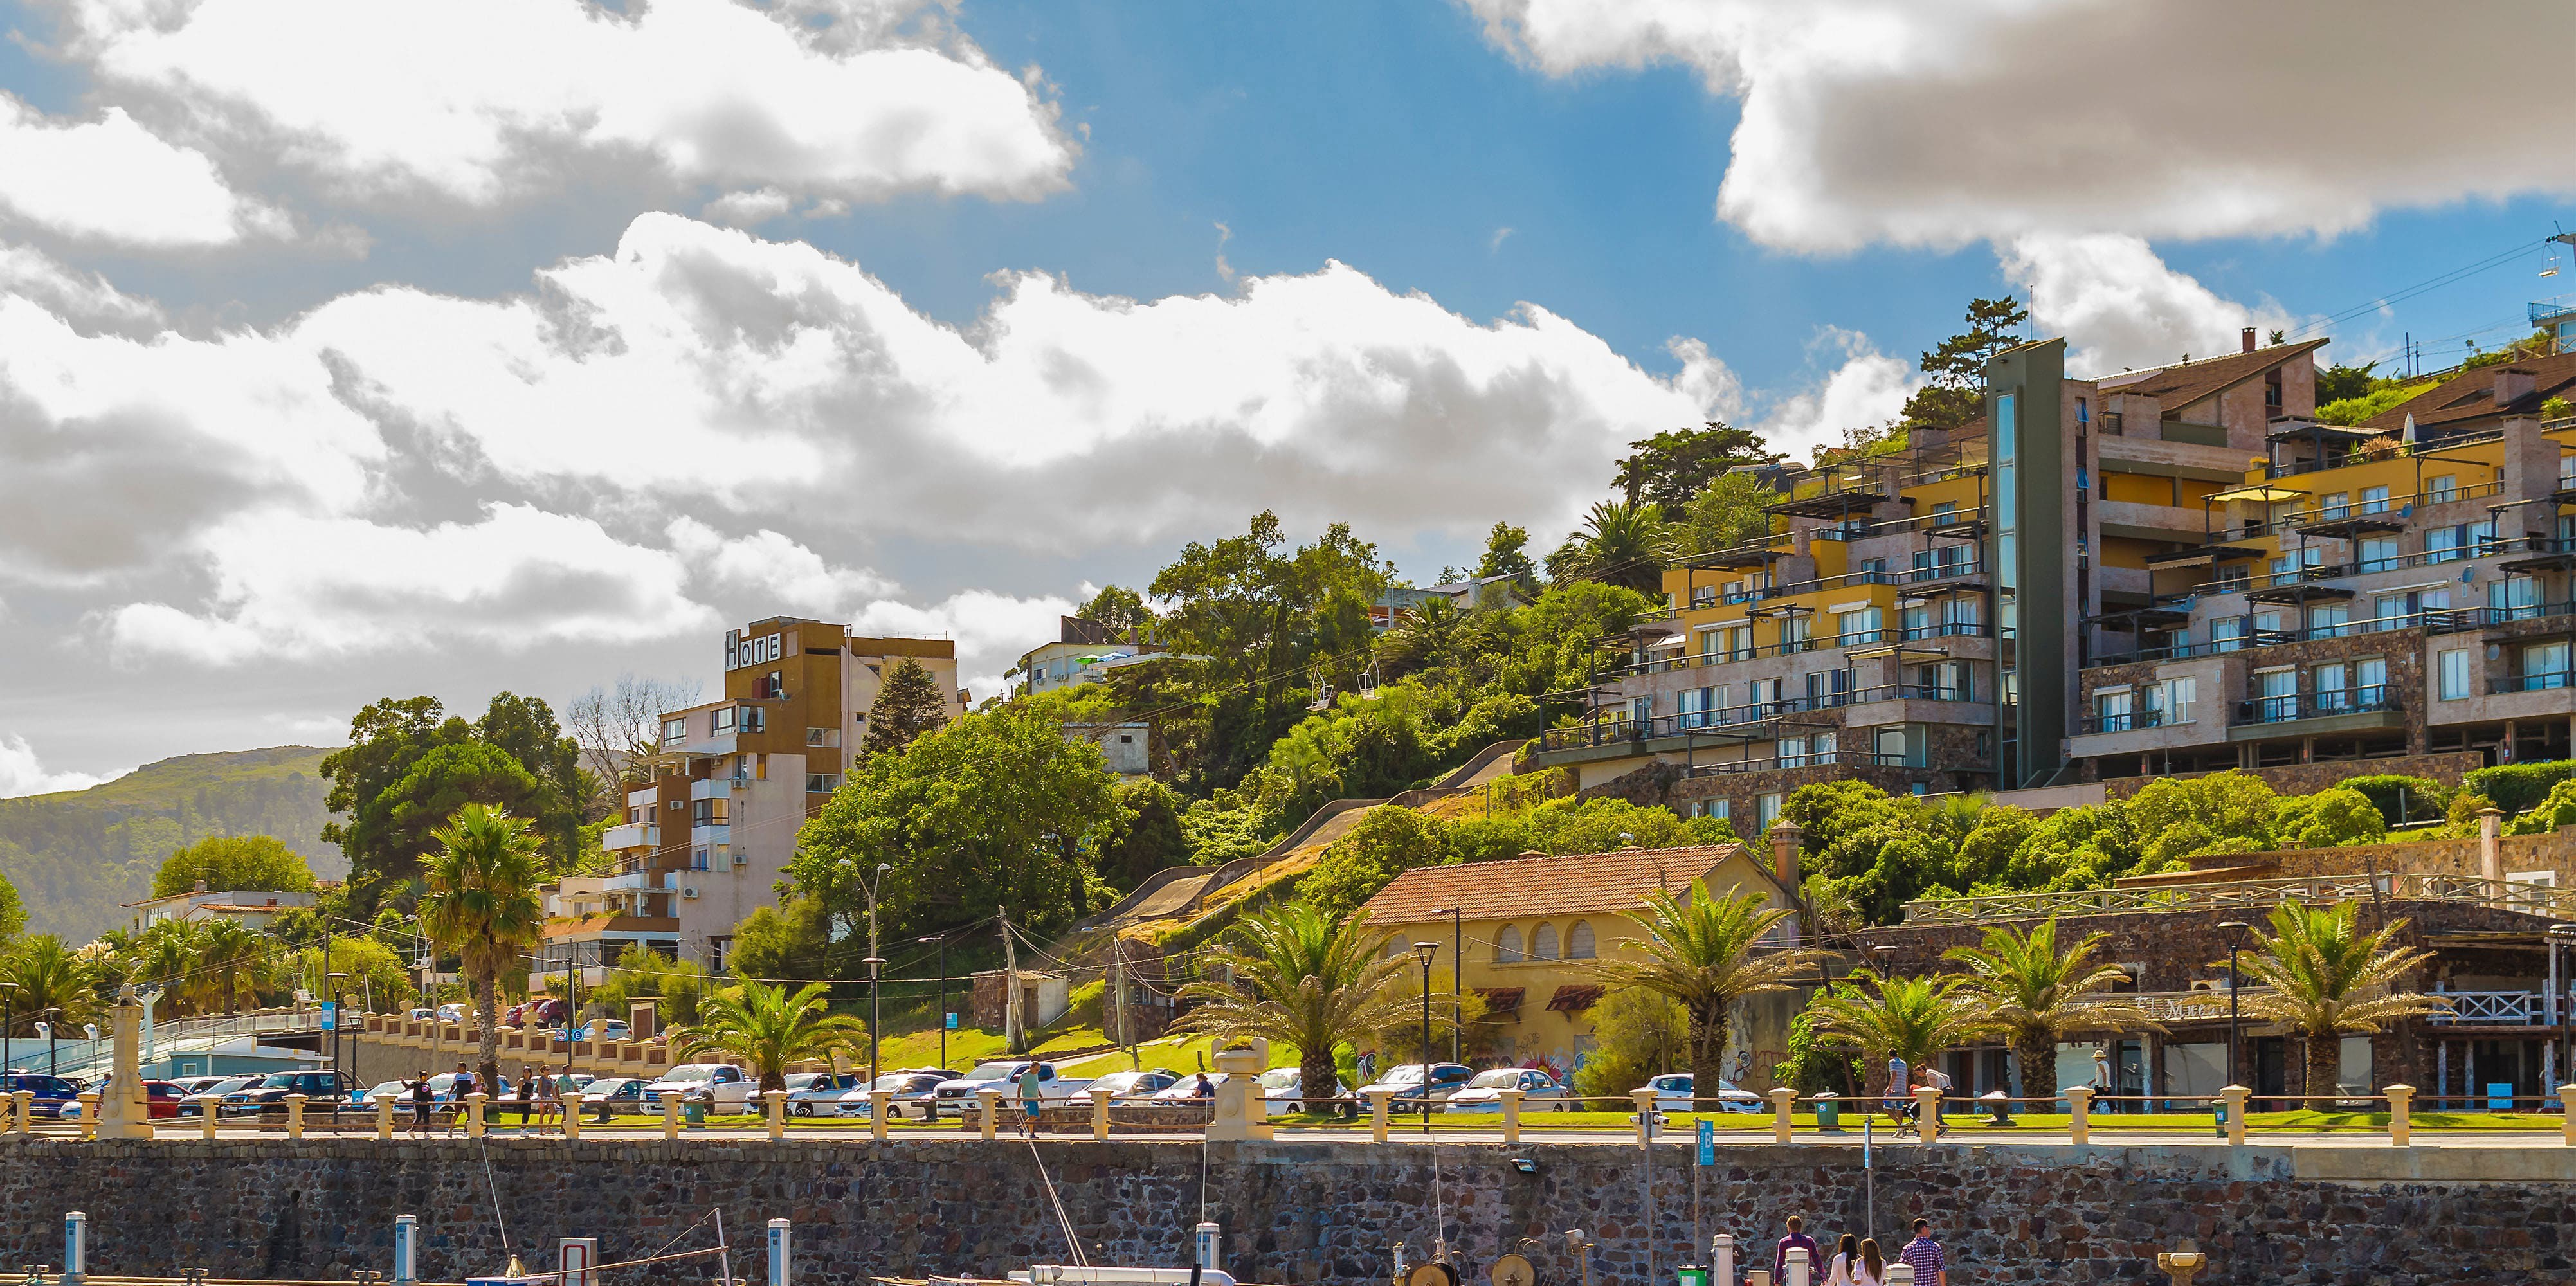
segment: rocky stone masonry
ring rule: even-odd
[[[2213,1255],[2206,1283],[2426,1283],[2571,1280],[2576,1184],[2300,1181],[2285,1149],[1985,1147],[1880,1148],[1876,1189],[1883,1245],[1914,1214],[1929,1215],[1950,1250],[1955,1281],[2157,1283],[2152,1255],[2188,1237]],[[524,1142],[493,1139],[487,1153],[513,1248],[533,1266],[551,1266],[558,1236],[597,1236],[605,1262],[648,1254],[722,1204],[739,1276],[761,1277],[760,1230],[772,1216],[795,1220],[799,1282],[864,1284],[869,1274],[986,1274],[1067,1257],[1029,1147],[1018,1142]],[[167,1274],[186,1266],[257,1278],[346,1279],[355,1268],[388,1269],[393,1215],[420,1216],[424,1278],[450,1281],[504,1262],[480,1148],[460,1140],[380,1145],[370,1140],[93,1142],[0,1140],[0,1267],[58,1260],[63,1211],[91,1214],[94,1274]],[[1209,1146],[1204,1201],[1226,1233],[1226,1268],[1247,1281],[1361,1284],[1386,1279],[1389,1243],[1433,1239],[1434,1152],[1419,1147],[1290,1142]],[[1649,1227],[1662,1282],[1691,1238],[1689,1151],[1592,1143],[1437,1148],[1448,1238],[1464,1252],[1469,1283],[1519,1240],[1580,1227],[1597,1242],[1596,1283],[1643,1283]],[[1199,1146],[1048,1141],[1037,1148],[1095,1262],[1183,1265],[1202,1198]],[[1858,1149],[1729,1144],[1706,1176],[1708,1226],[1767,1244],[1794,1211],[1827,1236],[1860,1222],[1863,1196]],[[1528,1250],[1548,1286],[1579,1280],[1558,1235]],[[693,1280],[714,1270],[685,1263],[655,1280]],[[1513,1154],[1536,1160],[1534,1176],[1507,1164]],[[678,1248],[711,1244],[700,1230]]]

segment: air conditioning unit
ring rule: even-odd
[[[699,889],[693,885],[684,885],[681,889],[682,899],[695,900],[700,896]]]

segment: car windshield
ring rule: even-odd
[[[970,1070],[962,1079],[975,1080],[998,1080],[1013,1077],[1025,1064],[1014,1062],[997,1062],[979,1065]]]
[[[814,1073],[795,1073],[787,1076],[784,1081],[784,1088],[791,1092],[798,1091],[814,1087],[818,1080],[825,1079],[824,1074]]]
[[[1393,1068],[1384,1078],[1385,1082],[1392,1084],[1411,1084],[1421,1082],[1424,1070],[1421,1065],[1403,1065]]]
[[[1274,1089],[1298,1088],[1300,1072],[1299,1068],[1276,1068],[1263,1073],[1259,1081],[1265,1088]]]
[[[691,1083],[705,1081],[711,1078],[716,1070],[716,1065],[683,1065],[669,1070],[662,1078],[665,1082],[682,1083]]]
[[[1495,1069],[1476,1075],[1470,1085],[1476,1088],[1511,1088],[1519,1083],[1521,1073],[1516,1069]]]
[[[269,1076],[261,1083],[261,1088],[293,1088],[297,1083],[298,1077],[296,1073],[277,1073]]]

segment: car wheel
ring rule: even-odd
[[[810,1103],[798,1103],[791,1106],[792,1115],[809,1117],[813,1116],[813,1109]]]

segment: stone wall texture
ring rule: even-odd
[[[1548,1286],[1581,1280],[1560,1233],[1580,1227],[1597,1243],[1594,1282],[1644,1286],[1650,1242],[1659,1282],[1692,1242],[1693,1172],[1686,1148],[1566,1144],[1421,1147],[1412,1145],[888,1142],[375,1142],[368,1140],[103,1143],[8,1139],[0,1150],[0,1265],[58,1261],[62,1212],[90,1213],[93,1274],[141,1274],[204,1266],[219,1275],[326,1280],[389,1266],[392,1217],[421,1218],[423,1277],[441,1281],[498,1269],[506,1253],[493,1217],[496,1194],[514,1249],[533,1267],[551,1267],[558,1236],[597,1236],[603,1262],[712,1244],[699,1220],[721,1206],[739,1277],[764,1276],[760,1229],[773,1216],[794,1219],[797,1281],[842,1286],[880,1275],[982,1274],[1068,1257],[1038,1166],[1042,1162],[1093,1262],[1181,1266],[1203,1203],[1226,1232],[1225,1268],[1246,1281],[1361,1284],[1386,1279],[1390,1242],[1425,1247],[1444,1231],[1471,1283],[1523,1239]],[[1882,1245],[1916,1214],[1934,1219],[1958,1283],[2160,1283],[2151,1256],[2188,1237],[2214,1257],[2202,1283],[2417,1283],[2564,1281],[2576,1276],[2576,1164],[2539,1165],[2509,1183],[2422,1179],[2450,1149],[2353,1151],[2338,1177],[2312,1153],[2283,1148],[1882,1145],[1876,1151],[1876,1210]],[[1858,1148],[1729,1143],[1703,1172],[1706,1228],[1767,1244],[1792,1212],[1825,1237],[1862,1226],[1865,1190]],[[713,1276],[712,1266],[687,1261],[621,1280],[688,1281]],[[1535,1160],[1536,1174],[1517,1173],[1512,1156]]]

